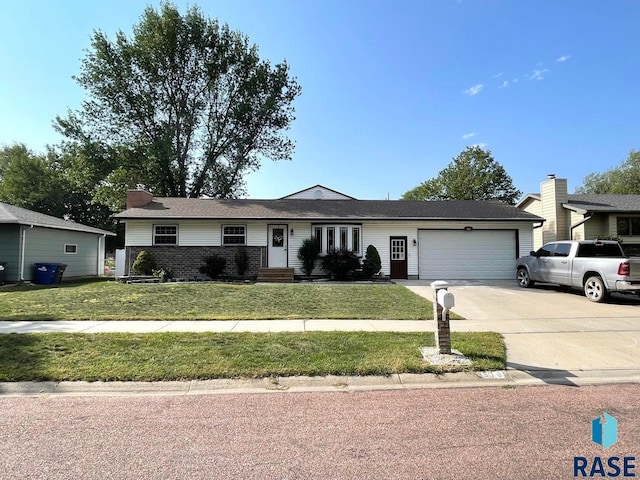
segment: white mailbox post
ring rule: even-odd
[[[445,281],[435,281],[430,284],[434,290],[434,319],[436,322],[436,330],[435,334],[436,346],[440,354],[451,354],[451,340],[449,318],[449,310],[455,306],[455,302],[454,295],[448,291],[449,284]]]

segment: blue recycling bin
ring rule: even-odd
[[[58,263],[34,263],[35,271],[35,279],[36,283],[43,285],[51,285],[55,283],[57,278]]]

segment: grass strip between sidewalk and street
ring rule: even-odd
[[[50,333],[42,334],[0,334],[0,381],[146,381],[233,378],[259,378],[272,376],[377,375],[455,371],[504,369],[506,364],[506,349],[501,335],[492,332],[470,333],[452,333],[452,347],[460,351],[473,362],[470,367],[432,366],[423,361],[419,348],[434,345],[434,335],[430,333],[356,332],[287,332],[283,333],[169,333],[135,334],[113,333],[87,334]]]
[[[371,285],[287,284],[265,285],[181,283],[153,284],[122,284],[112,280],[62,284],[53,287],[37,286],[19,286],[3,287],[0,291],[0,320],[209,320],[294,319],[388,319],[417,320],[434,318],[432,303],[400,285]]]

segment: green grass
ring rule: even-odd
[[[0,320],[230,320],[253,319],[408,319],[433,319],[432,303],[400,285],[319,285],[301,284],[253,285],[178,283],[156,284],[123,284],[113,281],[96,281],[50,287],[40,286],[16,286],[0,289]]]
[[[470,367],[435,367],[424,363],[418,347],[434,345],[433,333],[351,332],[302,332],[298,333],[222,333],[89,334],[50,333],[46,334],[0,334],[0,381],[116,381],[147,381],[225,378],[254,378],[299,375],[378,375],[469,370],[505,369],[506,351],[501,335],[495,333],[452,333],[452,345],[474,362]]]

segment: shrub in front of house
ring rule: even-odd
[[[310,238],[303,240],[303,241],[298,251],[297,257],[302,263],[301,270],[309,277],[310,277],[315,267],[316,260],[320,252],[320,246],[317,239]]]
[[[369,245],[366,250],[366,252],[362,267],[363,273],[364,278],[370,278],[381,270],[381,260],[377,248],[373,245]]]
[[[212,255],[204,259],[205,264],[199,268],[199,272],[206,275],[212,279],[216,279],[221,276],[224,272],[226,268],[226,259],[218,255]]]
[[[239,246],[234,256],[235,266],[236,264],[237,274],[240,276],[244,276],[248,268],[249,264],[249,254],[244,246]]]
[[[322,269],[337,280],[346,280],[352,278],[357,270],[361,267],[359,257],[350,250],[342,249],[338,250],[335,250],[327,254],[322,261]]]
[[[133,269],[141,275],[151,276],[156,268],[156,263],[154,258],[150,253],[143,249],[138,255],[132,266]]]

